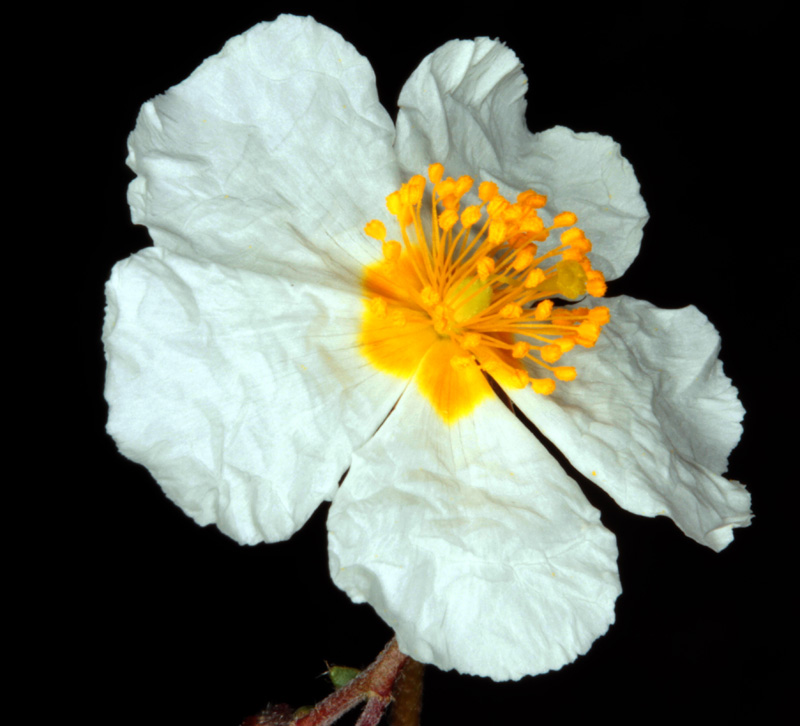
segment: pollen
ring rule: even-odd
[[[359,344],[361,352],[374,367],[390,375],[415,380],[418,389],[448,425],[471,412],[485,399],[494,394],[488,380],[493,378],[500,386],[518,389],[529,387],[539,395],[551,395],[562,381],[566,386],[580,374],[576,366],[569,365],[569,353],[577,346],[593,348],[610,318],[607,306],[569,307],[565,304],[584,297],[602,297],[607,290],[604,275],[592,267],[589,257],[592,247],[573,212],[563,210],[547,218],[547,197],[531,189],[521,192],[514,203],[503,197],[496,182],[482,181],[477,187],[470,176],[448,177],[442,164],[431,164],[426,177],[416,175],[387,197],[387,209],[394,218],[391,234],[398,240],[388,239],[387,224],[380,220],[369,220],[363,231],[379,245],[375,262],[365,267],[363,279],[364,307]]]

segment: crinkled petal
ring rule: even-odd
[[[727,457],[740,436],[743,410],[734,387],[721,369],[719,336],[707,318],[694,307],[665,311],[643,301],[621,297],[603,301],[611,309],[611,322],[605,326],[594,349],[575,348],[561,362],[577,367],[578,379],[559,385],[555,393],[545,398],[528,390],[508,392],[509,396],[540,430],[561,450],[579,471],[603,488],[625,509],[646,516],[666,515],[673,519],[686,535],[719,551],[733,539],[733,528],[750,524],[750,496],[741,484],[719,476],[727,469]]]
[[[107,287],[107,310],[103,336],[108,364],[106,395],[110,408],[108,429],[124,455],[146,466],[172,500],[200,524],[215,522],[223,532],[244,544],[285,539],[303,524],[322,500],[332,497],[353,450],[373,433],[398,397],[403,385],[366,366],[355,345],[361,304],[357,289],[349,295],[323,287],[197,261],[157,248],[149,248],[116,265]]]
[[[519,192],[531,188],[548,196],[544,217],[568,210],[578,215],[579,225],[594,244],[593,264],[611,280],[622,275],[638,253],[647,213],[632,166],[621,154],[619,145],[608,137],[593,133],[576,133],[561,126],[534,135],[528,131],[525,120],[527,81],[516,55],[501,43],[483,37],[472,41],[451,41],[426,57],[407,82],[400,95],[396,142],[399,161],[407,174],[417,173],[431,162],[441,162],[452,176],[467,174],[478,180],[496,180],[503,194],[513,201]]]
[[[328,523],[332,579],[356,602],[369,602],[397,634],[400,649],[421,662],[505,681],[558,668],[584,653],[614,620],[614,602],[620,591],[616,565],[616,541],[575,483],[495,395],[480,404],[474,412],[448,427],[412,383],[376,436],[354,454],[352,466],[330,509]]]
[[[282,16],[273,22],[260,24],[230,40],[219,54],[206,60],[188,79],[144,105],[129,141],[129,164],[138,176],[130,185],[128,196],[134,222],[147,225],[156,244],[188,256],[220,262],[232,266],[296,277],[308,270],[351,278],[371,256],[374,245],[363,234],[363,225],[385,208],[385,196],[399,184],[398,171],[393,149],[394,126],[378,100],[374,74],[367,60],[337,33],[309,18]]]

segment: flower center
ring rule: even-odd
[[[382,243],[383,259],[365,268],[363,283],[365,303],[360,340],[361,351],[377,369],[406,379],[416,375],[418,388],[449,424],[472,411],[491,391],[484,373],[502,385],[518,389],[530,385],[537,393],[548,395],[556,389],[556,379],[569,382],[577,376],[574,366],[554,365],[576,345],[592,348],[610,315],[607,307],[569,309],[555,304],[553,298],[575,299],[587,294],[600,298],[607,291],[602,273],[593,269],[586,255],[592,248],[572,212],[560,212],[548,227],[537,213],[547,202],[546,197],[531,190],[520,193],[513,204],[500,195],[496,183],[485,181],[478,188],[479,204],[462,207],[461,200],[474,184],[472,177],[445,178],[442,164],[432,164],[428,171],[432,189],[428,197],[426,179],[418,174],[387,198],[387,207],[399,224],[403,242],[388,239],[385,224],[374,219],[365,226],[366,234]],[[555,229],[561,229],[559,246],[540,254],[539,247]]]

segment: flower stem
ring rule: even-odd
[[[377,726],[384,711],[392,699],[392,689],[396,679],[409,658],[398,650],[394,637],[384,648],[373,663],[352,680],[319,703],[308,713],[298,718],[293,722],[293,726],[328,726],[363,701],[367,702],[356,726]]]

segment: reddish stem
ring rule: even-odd
[[[391,701],[392,689],[396,678],[409,658],[398,650],[394,637],[385,647],[373,663],[347,684],[337,690],[318,704],[307,714],[302,716],[293,722],[293,726],[328,726],[366,699],[367,704],[358,721],[356,726],[375,726],[379,721],[385,709]]]

